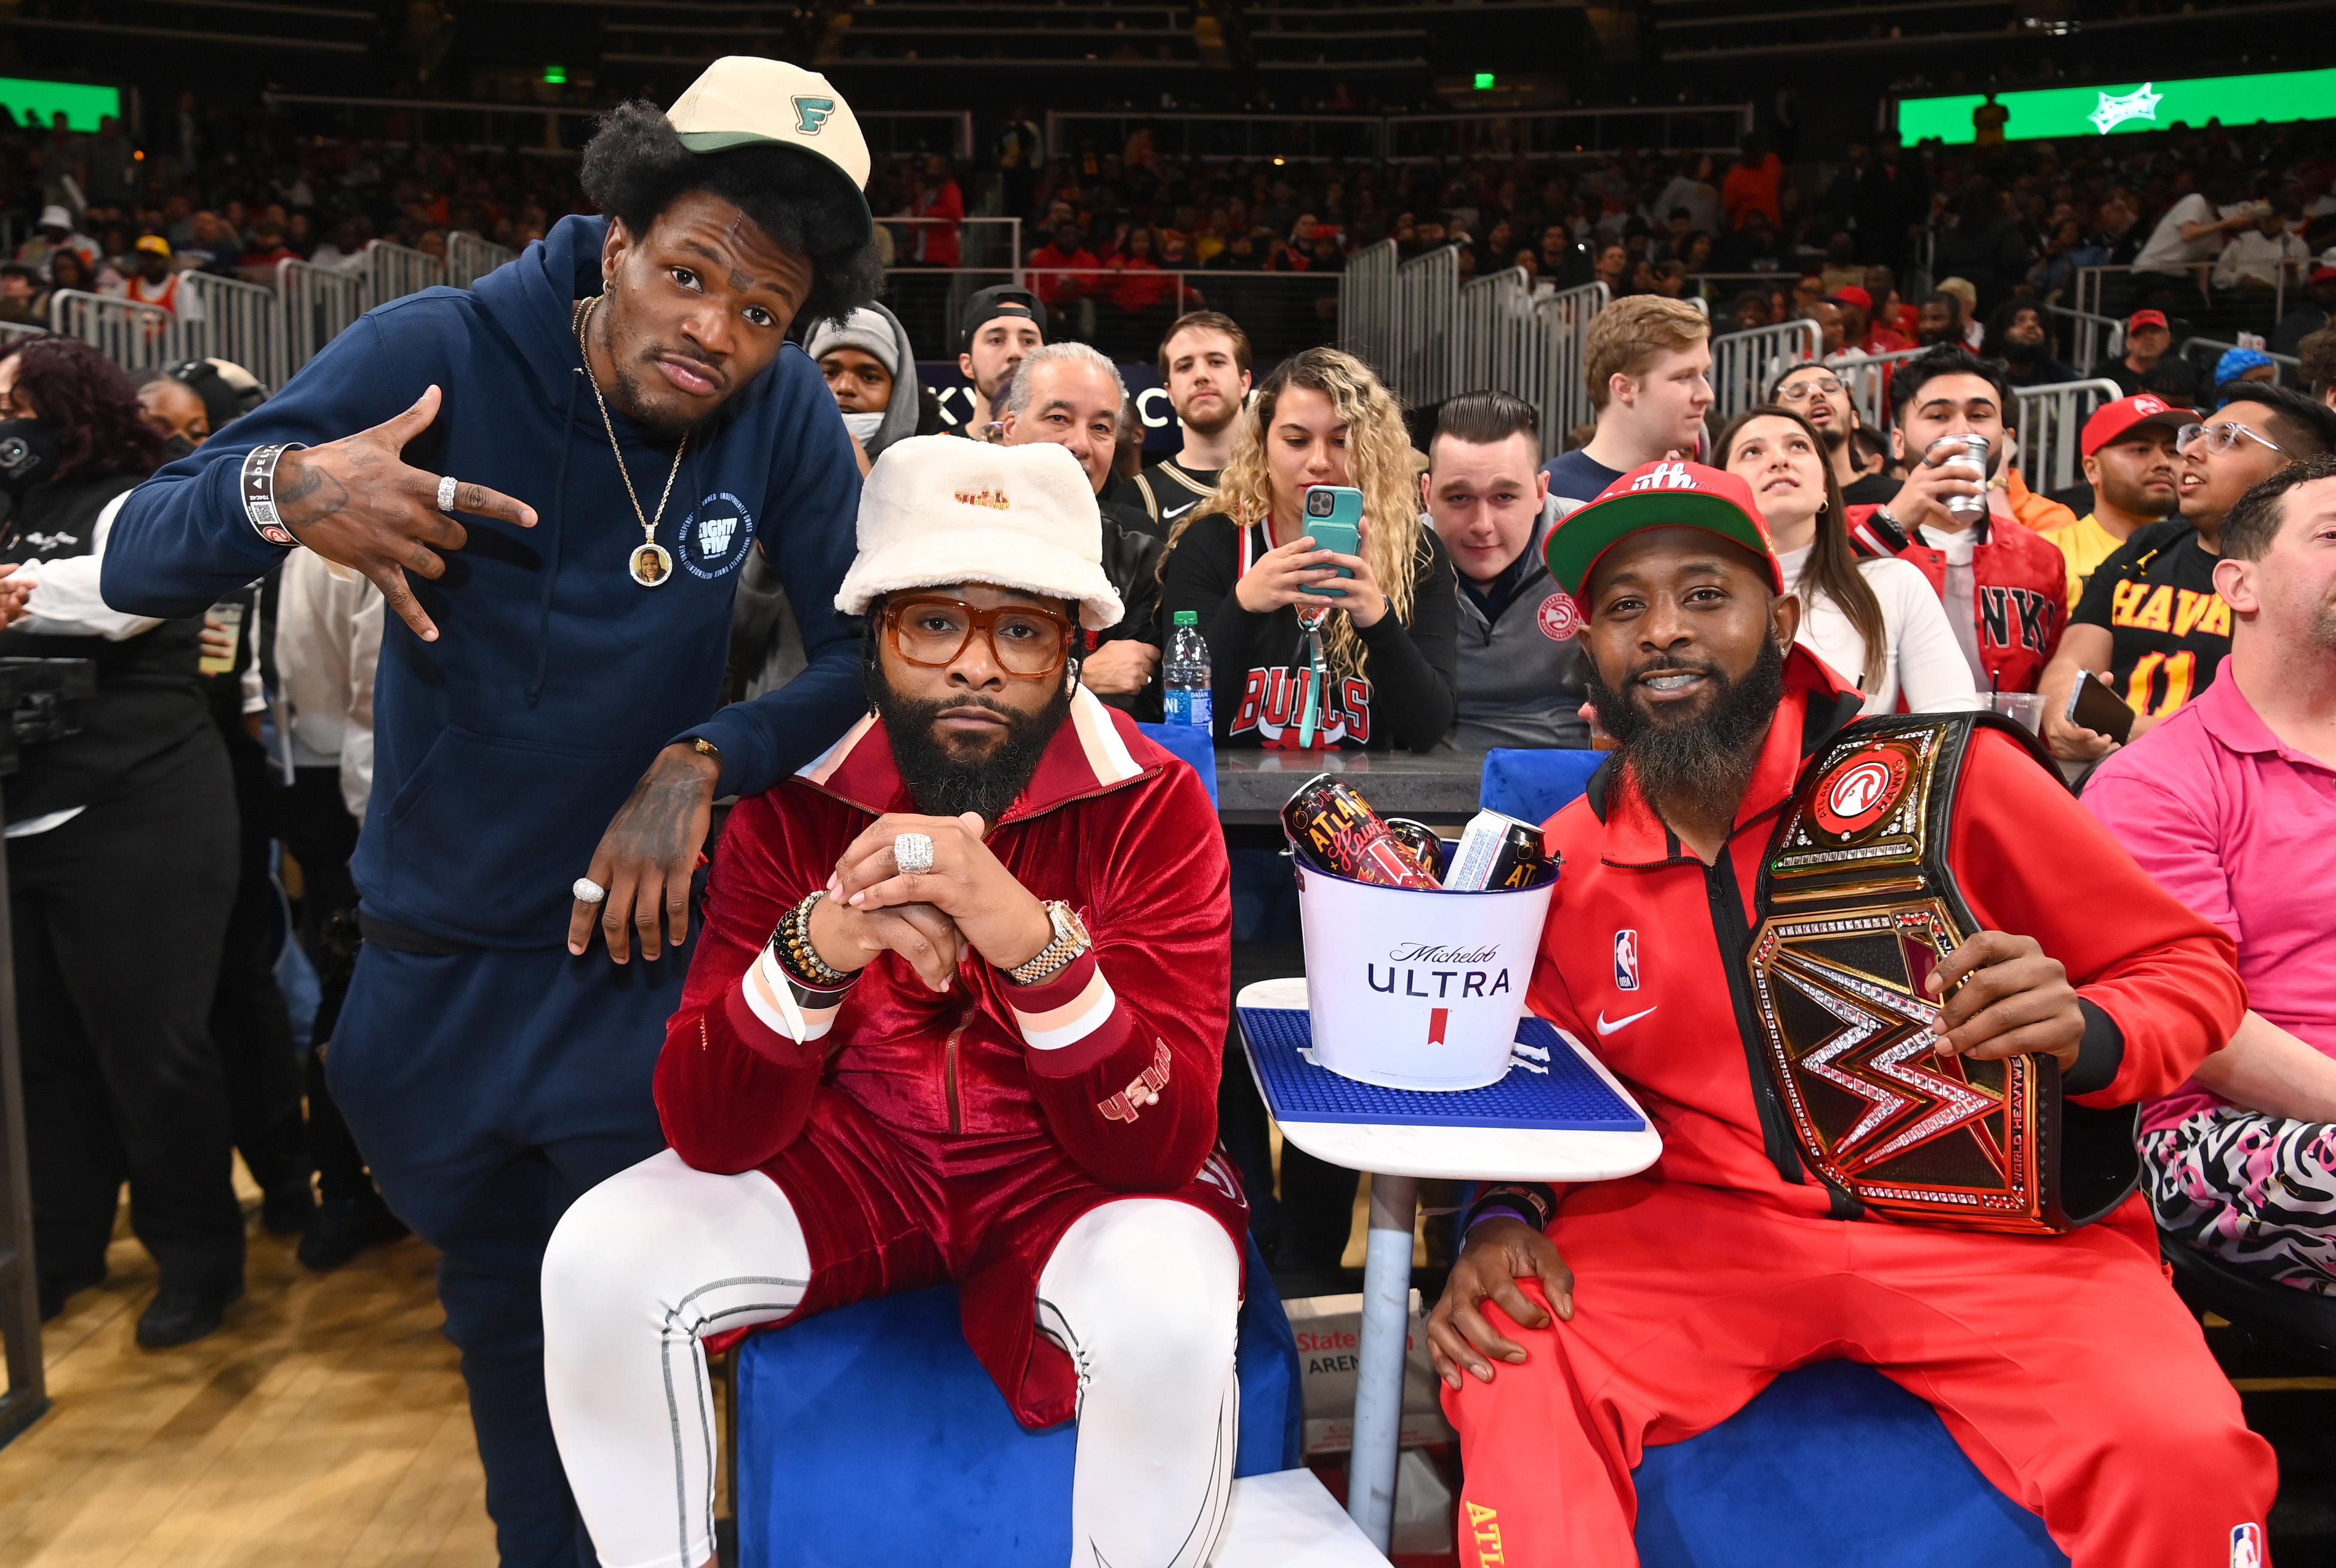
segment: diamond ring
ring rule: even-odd
[[[452,475],[439,479],[436,495],[437,509],[443,512],[451,513],[454,509],[458,482]]]
[[[579,877],[571,886],[572,896],[579,901],[589,904],[599,904],[606,899],[608,890],[588,877]]]
[[[934,862],[934,847],[932,839],[926,834],[910,833],[898,835],[894,841],[893,849],[897,867],[902,874],[921,874],[931,872]]]

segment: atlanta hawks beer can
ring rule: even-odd
[[[1485,809],[1474,817],[1464,833],[1441,885],[1449,891],[1501,891],[1533,886],[1549,866],[1541,827]]]
[[[1385,819],[1389,832],[1410,854],[1418,866],[1429,875],[1440,879],[1445,868],[1444,842],[1432,828],[1413,819],[1393,817]]]
[[[1358,793],[1326,773],[1302,784],[1282,809],[1285,830],[1300,858],[1320,869],[1355,881],[1392,887],[1434,891],[1441,885],[1436,877],[1426,872]]]

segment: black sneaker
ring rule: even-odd
[[[61,1314],[72,1295],[102,1283],[107,1274],[102,1265],[96,1271],[83,1277],[60,1280],[40,1279],[37,1283],[38,1309],[41,1320],[45,1323]]]
[[[316,1271],[330,1271],[348,1263],[368,1248],[404,1237],[409,1230],[377,1199],[328,1200],[316,1206],[296,1252],[300,1263]]]
[[[135,1332],[138,1344],[148,1349],[165,1349],[187,1344],[206,1337],[220,1327],[226,1309],[244,1293],[240,1282],[228,1290],[198,1290],[165,1284],[140,1320]]]
[[[307,1230],[316,1210],[316,1203],[306,1174],[295,1180],[280,1183],[264,1193],[261,1218],[263,1227],[268,1234],[279,1237],[300,1235]]]

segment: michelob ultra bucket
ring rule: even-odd
[[[1346,879],[1297,862],[1314,1062],[1343,1076],[1383,1087],[1455,1092],[1491,1085],[1505,1075],[1557,876],[1523,889],[1467,892],[1400,889]]]

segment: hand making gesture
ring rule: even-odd
[[[433,423],[443,397],[433,384],[412,407],[373,428],[327,443],[285,453],[276,464],[274,485],[278,515],[300,543],[326,559],[359,571],[379,587],[389,608],[424,640],[434,640],[438,630],[410,591],[406,572],[434,579],[446,570],[441,551],[463,548],[468,533],[449,512],[469,512],[532,528],[538,518],[532,507],[475,483],[457,482],[446,509],[441,511],[442,477],[404,463],[401,450]]]

